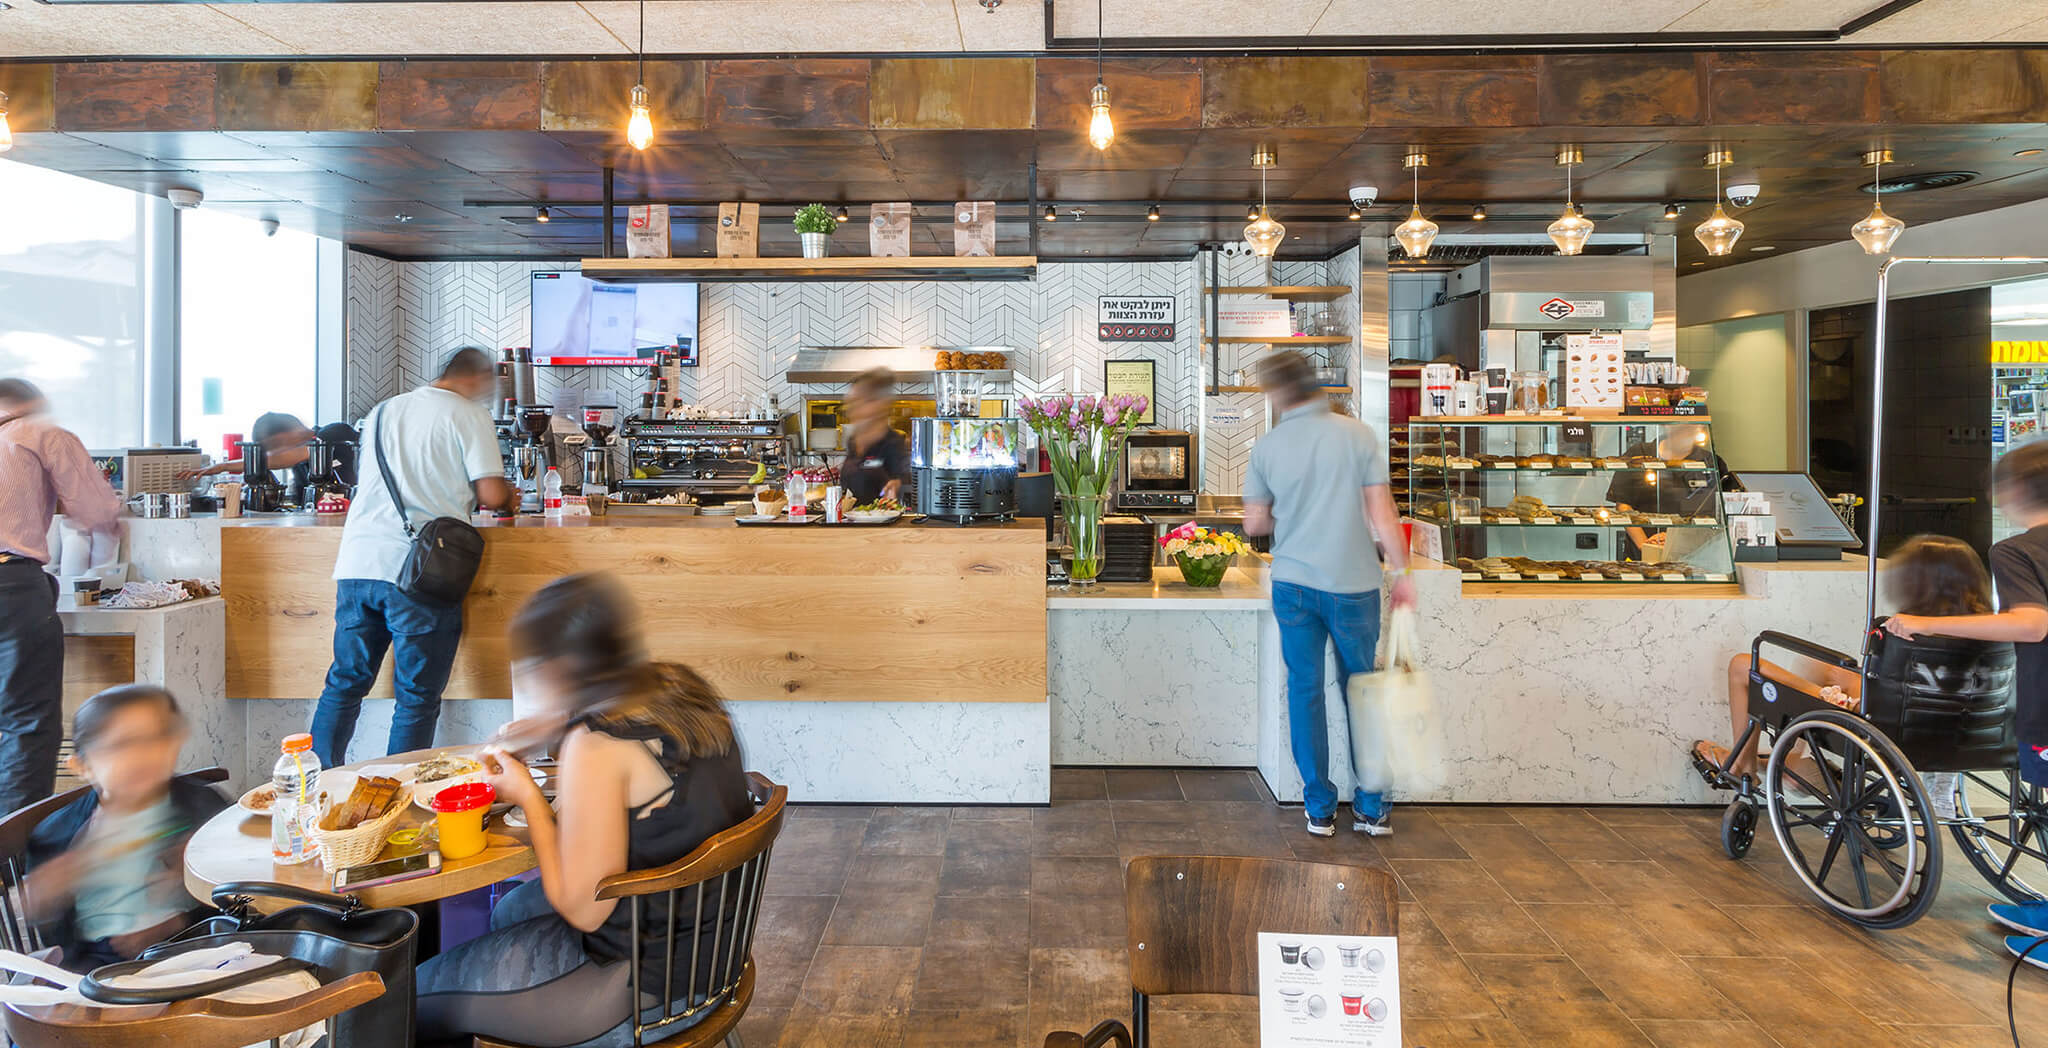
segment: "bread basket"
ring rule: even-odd
[[[389,834],[399,818],[410,809],[413,786],[409,783],[402,785],[385,813],[348,830],[328,830],[321,828],[316,820],[309,829],[309,835],[319,846],[323,866],[330,872],[346,867],[363,865],[375,861],[383,851]]]

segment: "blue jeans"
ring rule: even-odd
[[[315,752],[327,768],[344,764],[364,697],[374,684],[388,649],[393,655],[395,705],[386,754],[432,747],[441,700],[459,644],[463,621],[461,606],[422,601],[406,595],[392,583],[380,580],[343,579],[337,582],[333,660],[311,724]]]
[[[56,581],[34,560],[16,558],[0,564],[0,815],[47,798],[53,791],[65,724],[62,706],[64,630],[55,606]]]
[[[1324,671],[1326,650],[1334,644],[1340,675],[1340,695],[1346,691],[1351,676],[1373,670],[1380,626],[1378,590],[1343,595],[1277,581],[1272,584],[1272,600],[1286,672],[1292,755],[1304,782],[1304,805],[1310,818],[1333,818],[1338,798],[1330,774],[1330,743],[1327,730]],[[1387,808],[1382,795],[1357,789],[1352,800],[1355,814],[1365,817],[1383,816]],[[1342,753],[1349,768],[1352,750],[1347,737]],[[1348,734],[1348,710],[1340,706],[1345,714]],[[1355,784],[1358,776],[1353,766],[1352,779]]]

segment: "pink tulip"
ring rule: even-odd
[[[1111,405],[1104,413],[1104,423],[1106,426],[1113,427],[1117,426],[1120,420],[1120,415],[1118,409],[1115,405]]]

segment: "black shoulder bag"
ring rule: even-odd
[[[439,516],[415,530],[387,460],[381,429],[382,406],[372,424],[376,460],[384,482],[412,545],[394,584],[411,597],[447,604],[460,604],[469,593],[480,565],[484,544],[481,534],[468,520]]]

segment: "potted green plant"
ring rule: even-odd
[[[829,256],[829,238],[838,226],[836,219],[823,203],[812,203],[797,210],[793,218],[793,225],[802,243],[802,258],[823,258]]]

